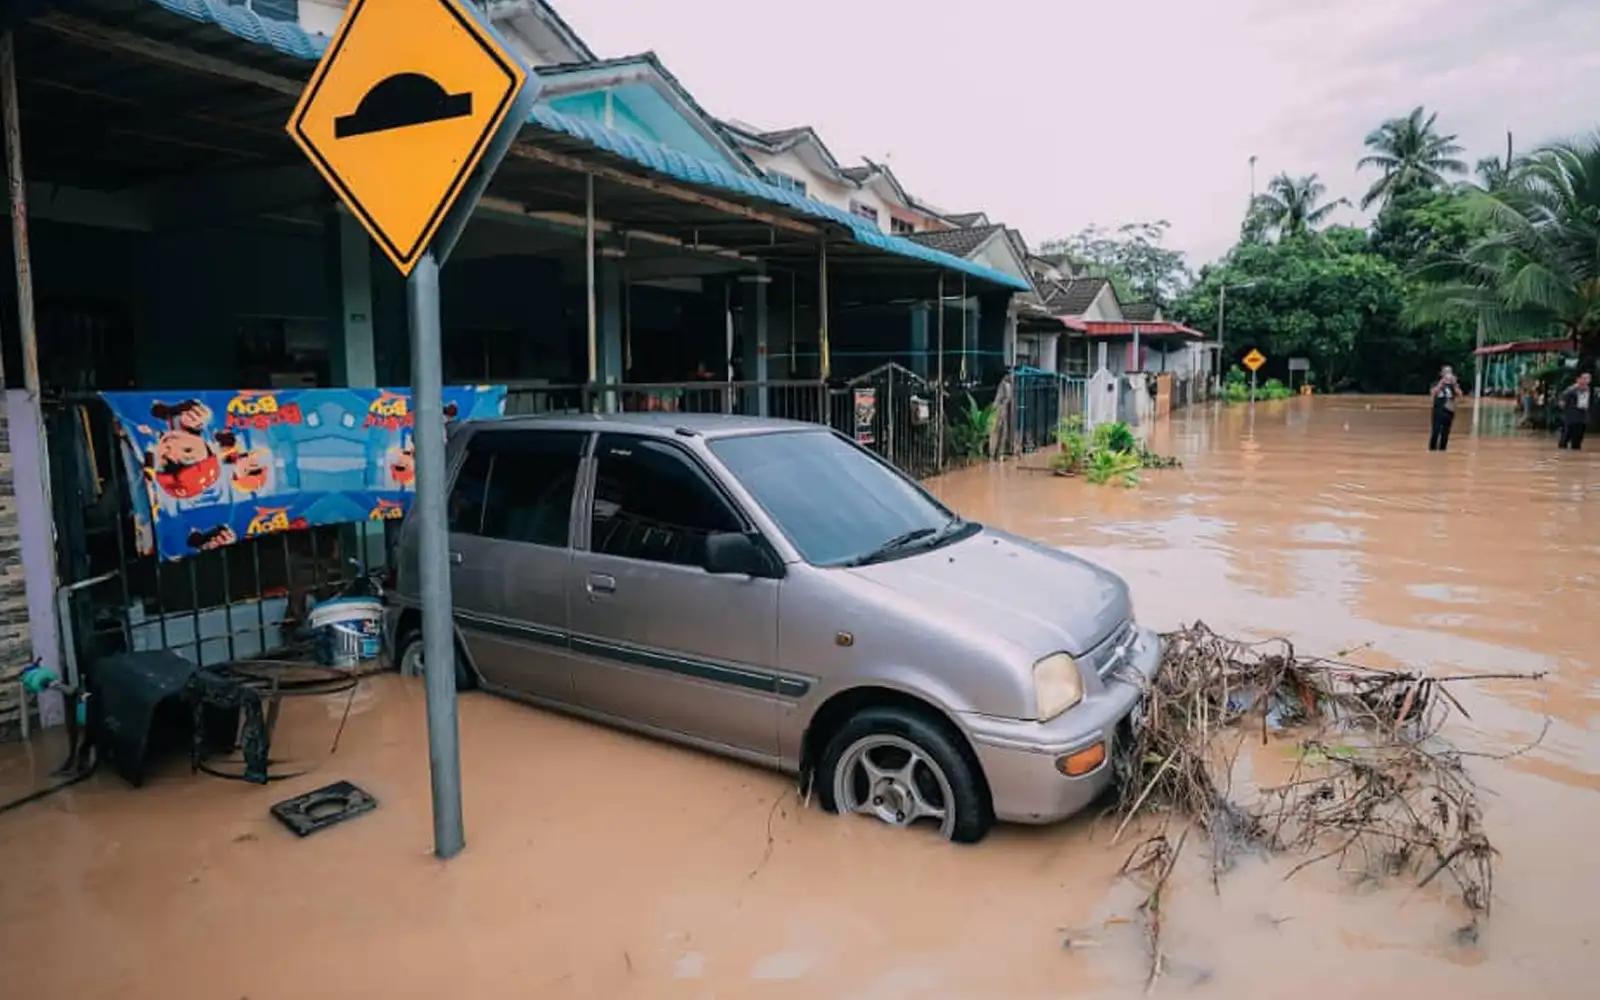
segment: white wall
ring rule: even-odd
[[[887,182],[873,182],[862,188],[847,181],[842,182],[823,172],[813,169],[797,151],[799,146],[774,154],[746,145],[743,149],[763,171],[775,170],[805,183],[807,196],[848,212],[852,201],[870,206],[878,211],[878,228],[885,233],[891,232],[891,216],[897,216],[913,224],[918,232],[942,226],[926,215],[908,207],[895,198],[884,195],[878,188]]]
[[[1115,293],[1108,282],[1081,316],[1085,320],[1120,321],[1124,318],[1116,299]]]
[[[1025,345],[1031,358],[1028,363],[1036,367],[1049,371],[1058,371],[1058,345],[1061,338],[1056,334],[1034,334],[1018,333],[1018,345]]]

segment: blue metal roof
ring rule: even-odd
[[[546,130],[561,133],[680,181],[711,187],[779,204],[795,212],[846,227],[858,243],[962,273],[1014,290],[1031,290],[1028,284],[1015,276],[927,247],[913,241],[883,233],[875,224],[838,208],[654,142],[556,111],[546,105],[536,105],[530,116],[530,123]]]
[[[720,189],[780,205],[796,213],[844,226],[858,243],[970,276],[1013,290],[1028,291],[1031,287],[1022,279],[879,230],[875,224],[835,207],[660,144],[561,113],[539,103],[531,113],[529,124],[575,138],[602,150],[682,182]],[[315,61],[331,41],[325,36],[309,34],[294,23],[261,16],[248,8],[217,0],[149,0],[154,4],[175,14],[217,26],[235,36],[294,58]]]
[[[247,7],[229,3],[224,0],[149,0],[154,4],[176,14],[204,23],[211,23],[244,40],[269,47],[286,56],[314,61],[319,59],[331,40],[325,36],[308,34],[297,23],[262,16]]]

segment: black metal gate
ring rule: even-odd
[[[888,363],[829,390],[829,422],[831,426],[856,440],[915,478],[932,475],[940,470],[937,388],[927,380],[898,364]]]

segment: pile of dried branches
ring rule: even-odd
[[[1286,639],[1247,643],[1219,635],[1201,623],[1164,637],[1163,659],[1145,697],[1132,740],[1122,740],[1116,760],[1122,790],[1116,839],[1141,812],[1177,816],[1204,829],[1210,842],[1213,884],[1242,849],[1261,849],[1305,854],[1285,877],[1325,860],[1370,879],[1408,875],[1424,886],[1443,874],[1452,879],[1471,918],[1470,931],[1490,907],[1495,851],[1484,831],[1477,789],[1461,760],[1480,755],[1453,747],[1439,732],[1452,710],[1467,715],[1449,686],[1486,676],[1429,677],[1419,672],[1370,668],[1336,660],[1300,657]],[[1236,794],[1232,781],[1239,750],[1255,734],[1265,743],[1273,729],[1292,732],[1298,745],[1293,773],[1285,783]],[[1187,828],[1174,847],[1164,830],[1138,845],[1123,871],[1146,878],[1145,918],[1151,932],[1152,982],[1159,969],[1159,896],[1187,836]],[[1537,678],[1535,674],[1498,674],[1493,677]]]

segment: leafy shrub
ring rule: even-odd
[[[1179,465],[1177,459],[1150,452],[1140,444],[1132,431],[1125,423],[1116,422],[1099,425],[1092,434],[1084,432],[1081,418],[1075,416],[1063,420],[1057,431],[1057,439],[1062,449],[1053,460],[1053,468],[1060,474],[1084,474],[1091,483],[1104,484],[1115,480],[1130,488],[1139,484],[1138,469],[1143,468],[1169,468]]]
[[[1141,464],[1139,456],[1132,452],[1100,449],[1093,452],[1086,468],[1086,477],[1088,481],[1097,485],[1103,485],[1115,479],[1120,481],[1123,486],[1131,488],[1137,486],[1140,480],[1139,471]]]
[[[993,405],[979,407],[974,398],[968,393],[965,407],[958,410],[948,429],[947,438],[947,448],[952,456],[969,459],[987,454],[990,436],[998,413]]]
[[[1095,428],[1094,437],[1094,446],[1098,449],[1103,449],[1118,452],[1136,452],[1140,446],[1130,426],[1123,422],[1117,421],[1102,424]]]
[[[1266,400],[1279,400],[1291,398],[1293,393],[1281,380],[1269,377],[1261,388],[1258,398]]]
[[[1071,474],[1083,471],[1091,448],[1091,442],[1088,434],[1084,432],[1082,417],[1074,415],[1063,419],[1056,432],[1056,439],[1061,448],[1053,460],[1053,467],[1059,472]]]

